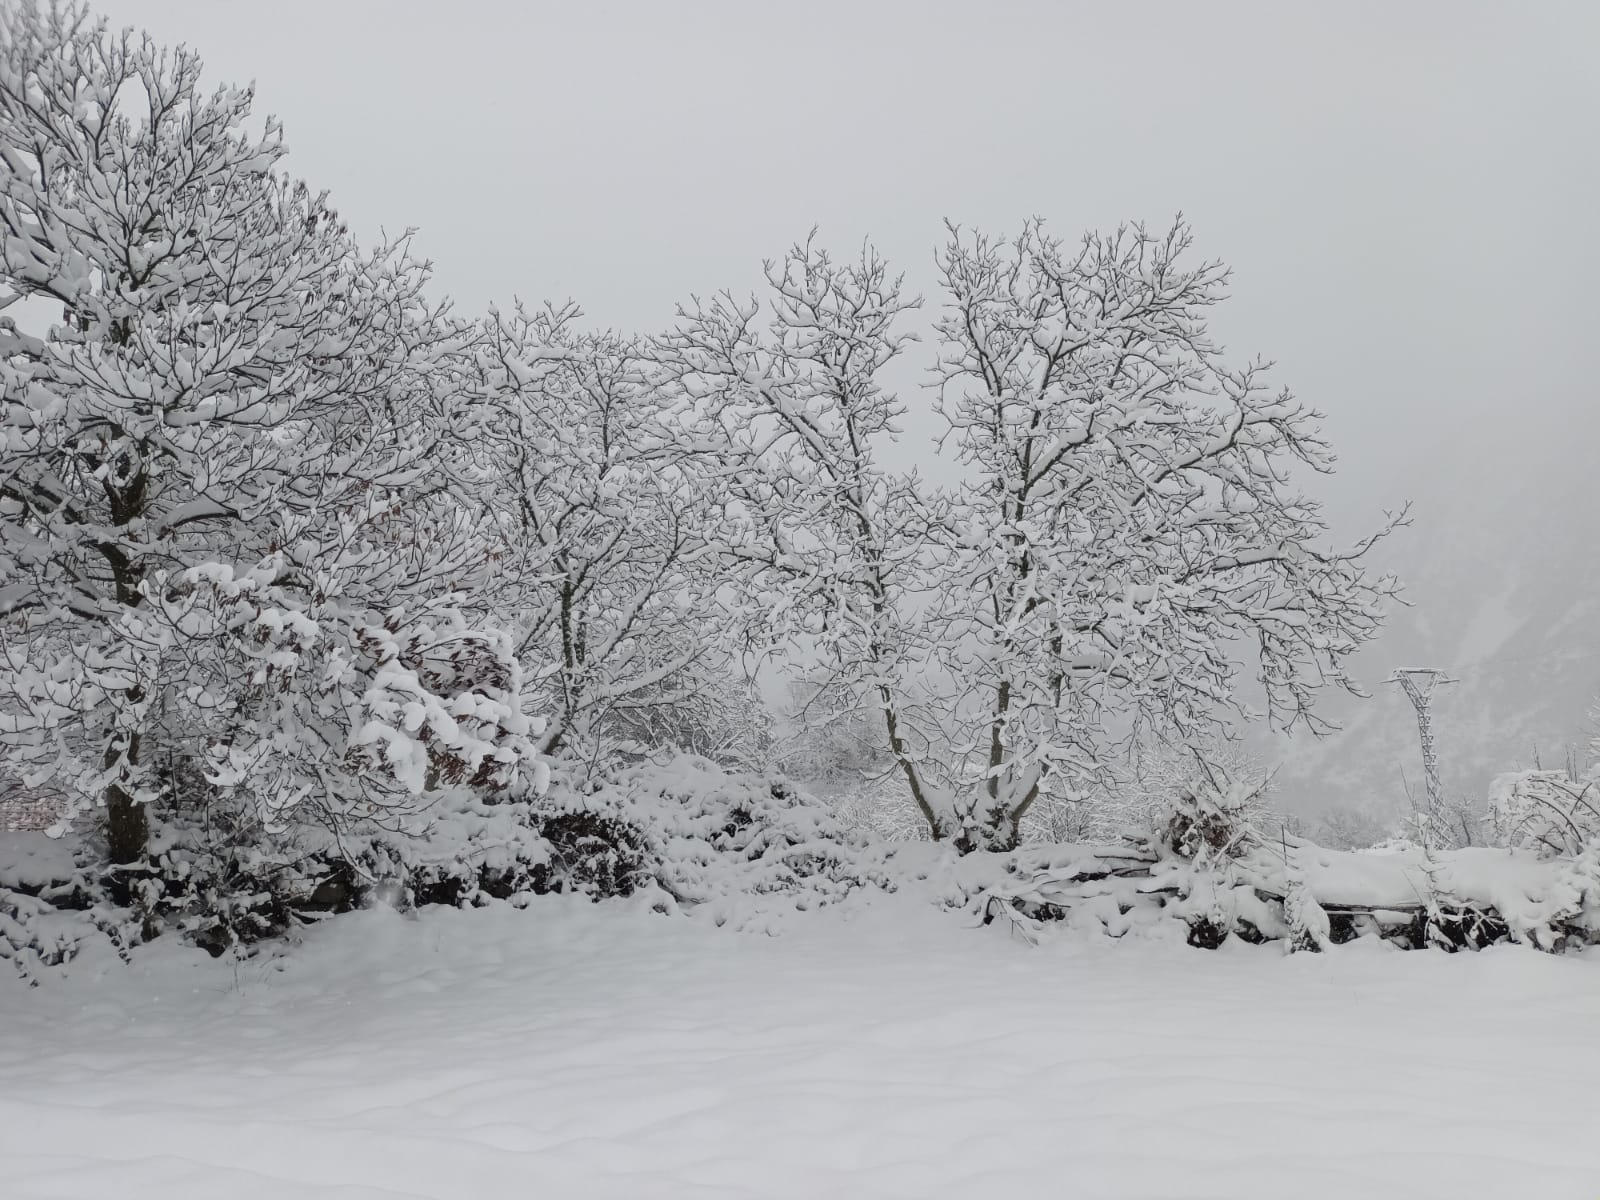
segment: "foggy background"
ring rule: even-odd
[[[1324,412],[1342,470],[1317,484],[1340,542],[1354,540],[1408,498],[1416,520],[1380,556],[1405,578],[1411,603],[1357,665],[1375,698],[1340,710],[1348,731],[1325,742],[1266,742],[1288,808],[1403,804],[1402,773],[1421,786],[1410,706],[1381,680],[1396,666],[1441,666],[1461,678],[1436,704],[1445,782],[1451,793],[1481,795],[1490,774],[1541,758],[1549,766],[1583,736],[1585,710],[1600,688],[1600,522],[1593,359],[1600,279],[1597,233],[1600,5],[1267,5],[787,4],[192,3],[101,0],[97,12],[202,51],[210,83],[259,81],[258,108],[285,120],[291,171],[326,189],[364,239],[416,225],[439,284],[467,314],[510,299],[577,298],[593,323],[640,331],[662,327],[688,292],[755,288],[760,264],[818,223],[823,242],[847,254],[868,234],[934,308],[932,260],[943,218],[1006,233],[1036,212],[1062,237],[1132,218],[1163,226],[1181,209],[1196,226],[1198,252],[1234,267],[1234,295],[1213,326],[1236,360],[1262,353],[1278,361],[1277,378]],[[911,391],[899,463],[932,464],[930,394]]]

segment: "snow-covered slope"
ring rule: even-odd
[[[0,978],[0,1175],[7,1200],[284,1200],[382,1200],[508,1196],[609,1198],[916,1197],[1405,1197],[1591,1197],[1600,1174],[1600,1043],[1585,1033],[1600,1007],[1600,957],[1499,949],[1475,955],[1403,954],[1368,939],[1318,956],[1239,946],[1211,954],[1172,944],[1056,942],[1034,951],[904,894],[796,920],[780,938],[731,933],[701,922],[547,898],[526,912],[430,910],[415,920],[378,910],[332,921],[287,958],[232,965],[161,945],[105,978],[79,964],[67,980],[30,993]]]
[[[1382,682],[1397,667],[1426,666],[1444,669],[1460,681],[1439,690],[1432,709],[1446,790],[1481,800],[1493,774],[1542,761],[1546,767],[1561,766],[1567,749],[1587,743],[1586,715],[1600,693],[1600,494],[1580,444],[1563,448],[1540,447],[1539,470],[1524,466],[1512,452],[1491,456],[1421,484],[1414,524],[1382,548],[1381,564],[1401,574],[1411,607],[1398,610],[1382,638],[1359,656],[1356,675],[1374,694],[1372,700],[1332,706],[1346,729],[1327,739],[1260,740],[1262,753],[1285,762],[1278,779],[1284,804],[1310,813],[1334,805],[1371,806],[1397,812],[1406,806],[1406,784],[1421,796],[1421,770],[1414,711],[1399,690]]]

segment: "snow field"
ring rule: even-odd
[[[1317,957],[1241,945],[1211,953],[1169,943],[1054,940],[1033,950],[904,894],[792,919],[780,937],[740,934],[629,907],[544,898],[528,910],[365,912],[329,921],[283,958],[234,964],[158,943],[128,967],[75,964],[70,978],[33,991],[0,984],[0,1156],[9,1200],[117,1196],[124,1200],[379,1200],[487,1197],[1218,1197],[1593,1197],[1600,1189],[1599,954],[1552,957],[1509,946],[1473,954],[1403,953],[1366,939]]]

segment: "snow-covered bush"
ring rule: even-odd
[[[1322,951],[1332,943],[1332,927],[1328,914],[1307,885],[1300,860],[1301,847],[1288,847],[1286,840],[1284,846],[1284,890],[1283,901],[1284,919],[1288,927],[1288,940],[1291,951]]]
[[[1102,836],[1114,836],[1128,829],[1142,831],[1161,828],[1176,820],[1183,824],[1191,819],[1239,833],[1262,825],[1270,810],[1274,784],[1272,769],[1234,740],[1208,736],[1173,742],[1155,738],[1136,740],[1120,760],[1110,765],[1095,805],[1102,817]]]
[[[543,805],[566,812],[586,812],[643,833],[644,871],[672,906],[687,910],[704,909],[719,923],[741,925],[776,909],[808,909],[834,903],[864,885],[885,885],[881,854],[850,834],[827,807],[783,781],[759,774],[731,772],[706,759],[684,754],[668,760],[625,767],[571,790],[558,780]]]
[[[1255,941],[1285,939],[1291,949],[1318,949],[1365,934],[1379,935],[1405,948],[1473,949],[1510,941],[1553,952],[1600,941],[1600,854],[1592,840],[1576,839],[1561,848],[1545,824],[1520,847],[1436,850],[1398,840],[1362,853],[1327,849],[1280,827],[1274,836],[1264,833],[1263,782],[1258,772],[1237,779],[1198,756],[1198,779],[1189,777],[1142,835],[1134,831],[1120,851],[1101,847],[1031,847],[1001,860],[999,873],[968,894],[987,921],[1001,915],[1030,937],[1038,937],[1047,921],[1123,935],[1135,929],[1158,931],[1178,922],[1192,945],[1211,947],[1234,935]],[[1518,811],[1549,810],[1546,801]]]
[[[926,824],[899,774],[895,772],[836,784],[825,800],[843,829],[852,836],[870,842],[895,843],[927,840],[930,835]]]
[[[529,880],[534,892],[578,892],[598,899],[629,896],[650,879],[650,848],[642,830],[618,817],[587,810],[546,814],[536,824],[549,849],[546,861]]]
[[[256,810],[216,790],[167,814],[154,833],[147,865],[129,878],[109,879],[98,866],[105,856],[94,835],[50,840],[33,834],[27,844],[60,852],[43,855],[44,869],[28,860],[0,862],[0,889],[8,898],[2,941],[34,949],[32,955],[7,954],[19,968],[66,962],[99,936],[122,954],[158,936],[178,936],[214,954],[252,952],[252,947],[327,916],[378,902],[400,907],[428,904],[473,905],[552,889],[544,873],[552,855],[529,804],[486,805],[465,795],[432,810],[424,823],[397,827],[371,822],[322,827],[303,823],[276,830],[263,828]]]
[[[0,957],[9,961],[19,976],[32,986],[37,986],[42,973],[69,960],[75,951],[76,943],[72,929],[50,928],[48,918],[52,913],[52,907],[36,897],[0,886]]]
[[[641,760],[678,752],[703,757],[733,770],[760,770],[770,759],[773,740],[772,718],[756,686],[739,674],[736,665],[708,652],[708,662],[659,685],[640,689],[625,706],[614,706],[595,722],[594,731],[612,756]]]
[[[1254,941],[1284,939],[1290,949],[1317,949],[1363,936],[1379,936],[1404,949],[1465,950],[1512,941],[1552,953],[1600,943],[1600,855],[1591,849],[1573,858],[1542,858],[1531,851],[1473,847],[1435,852],[1415,846],[1377,855],[1332,850],[1286,835],[1275,844],[1266,839],[1227,862],[1214,859],[1201,865],[1169,853],[1155,837],[1135,846],[1029,846],[1007,855],[975,855],[979,862],[952,871],[958,885],[954,902],[973,909],[987,922],[999,920],[1034,941],[1050,926],[1122,937],[1132,933],[1186,939],[1195,946],[1214,947],[1233,935]]]
[[[1234,933],[1253,940],[1280,937],[1286,931],[1282,910],[1267,903],[1258,889],[1258,861],[1267,851],[1257,823],[1264,806],[1265,781],[1235,778],[1201,760],[1201,780],[1178,791],[1154,840],[1157,858],[1150,875],[1154,884],[1173,893],[1173,913],[1188,923],[1190,944],[1213,948]]]
[[[1576,856],[1600,841],[1600,769],[1581,776],[1558,770],[1526,770],[1497,775],[1489,785],[1488,822],[1495,845],[1534,849],[1546,854]]]
[[[99,855],[91,853],[80,844],[31,833],[0,839],[0,960],[5,960],[32,987],[94,947],[125,960],[142,934],[139,917],[110,902],[98,868]]]

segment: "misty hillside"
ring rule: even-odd
[[[1321,740],[1299,737],[1274,747],[1284,760],[1278,777],[1285,806],[1311,812],[1333,807],[1365,808],[1383,813],[1406,808],[1406,782],[1420,796],[1421,774],[1414,710],[1398,688],[1383,682],[1394,668],[1420,666],[1444,669],[1460,682],[1439,689],[1432,706],[1443,779],[1449,793],[1482,802],[1489,779],[1501,772],[1534,765],[1561,766],[1570,748],[1581,752],[1591,735],[1588,714],[1600,692],[1600,562],[1584,550],[1600,543],[1600,511],[1592,475],[1580,462],[1582,445],[1540,446],[1542,471],[1486,456],[1458,477],[1437,477],[1419,492],[1414,524],[1382,549],[1383,565],[1401,574],[1409,607],[1396,609],[1382,638],[1362,652],[1354,673],[1374,694],[1365,702],[1344,703],[1337,711],[1344,730]]]

